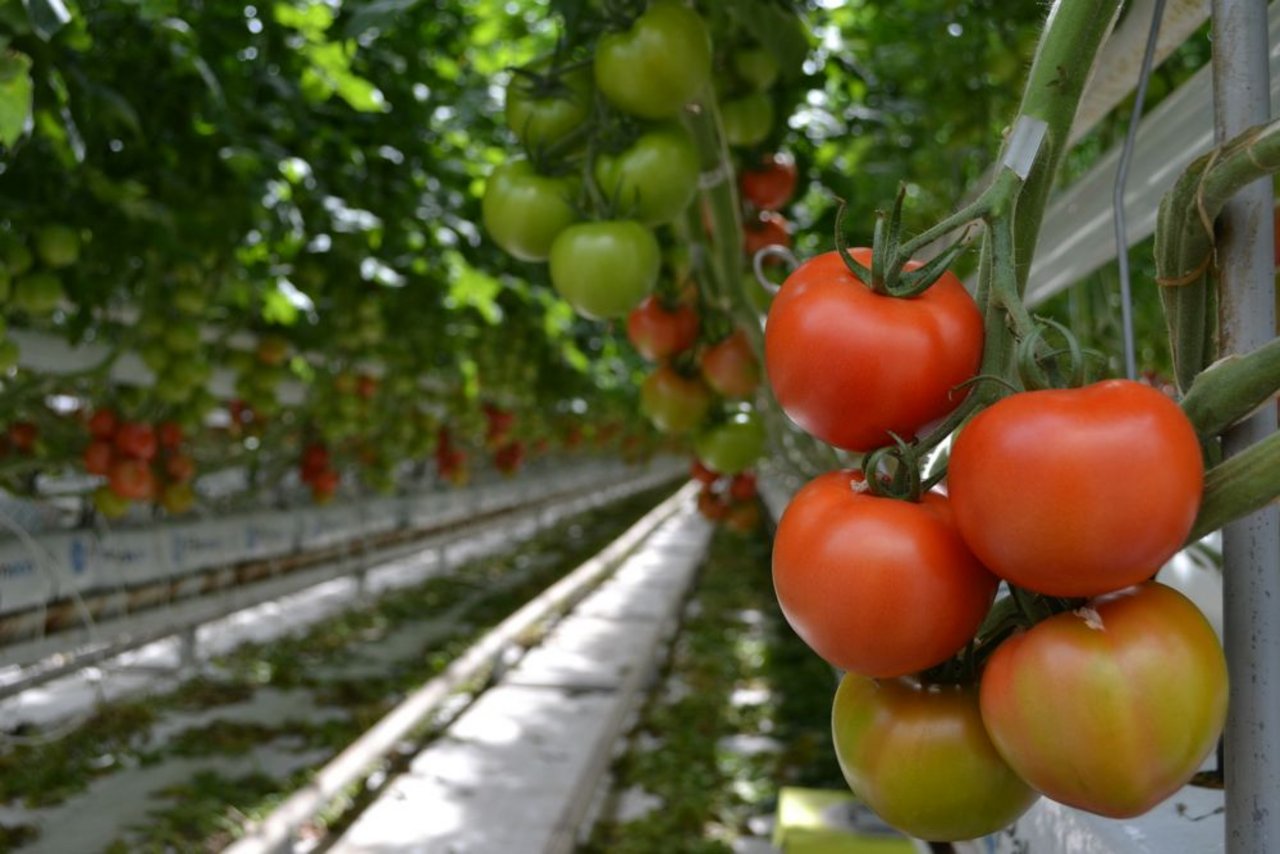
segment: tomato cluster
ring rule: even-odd
[[[700,514],[710,521],[723,524],[729,530],[743,534],[751,533],[759,527],[762,517],[758,496],[756,475],[748,470],[731,475],[723,474],[709,467],[696,458],[691,465],[691,477],[701,485],[697,501],[697,507]]]
[[[130,502],[154,502],[170,514],[179,515],[190,511],[196,501],[192,484],[196,471],[194,459],[184,449],[185,437],[183,428],[175,422],[165,421],[155,424],[120,419],[109,407],[95,410],[86,422],[89,440],[82,454],[85,473],[106,478],[106,482],[93,493],[94,505],[107,518],[118,518],[128,511]]]
[[[1009,394],[964,421],[953,441],[943,491],[902,489],[917,464],[910,449],[964,400],[980,367],[985,336],[981,314],[958,280],[947,271],[921,294],[903,298],[873,289],[854,271],[872,266],[869,250],[852,250],[855,266],[833,251],[807,262],[788,278],[773,302],[766,329],[766,369],[781,408],[801,427],[830,444],[863,454],[894,447],[897,463],[869,471],[830,471],[800,489],[781,517],[774,544],[773,575],[780,608],[798,635],[829,663],[846,672],[835,699],[833,728],[838,759],[851,788],[890,823],[929,841],[967,839],[993,832],[1012,821],[1040,795],[1114,818],[1139,815],[1187,783],[1212,749],[1225,722],[1226,665],[1215,632],[1184,596],[1149,579],[1185,542],[1200,506],[1204,470],[1197,435],[1180,407],[1155,388],[1125,380]],[[991,609],[1002,581],[1014,597]],[[863,456],[865,466],[885,457]]]
[[[755,409],[763,368],[750,336],[749,312],[735,312],[727,292],[764,293],[756,284],[743,288],[741,279],[752,254],[764,245],[789,245],[789,225],[778,211],[794,196],[798,179],[796,163],[786,154],[762,153],[774,133],[777,108],[791,97],[778,81],[797,79],[801,57],[776,38],[764,45],[714,4],[690,4],[681,0],[648,0],[625,14],[615,12],[569,23],[555,52],[514,71],[506,89],[505,120],[521,151],[496,167],[485,184],[483,218],[489,237],[518,260],[547,263],[551,286],[580,316],[598,320],[625,319],[627,336],[639,355],[652,364],[639,387],[639,409],[649,423],[670,441],[691,443],[698,460],[729,477],[749,470],[763,453],[766,433]],[[743,240],[744,255],[713,271],[706,257],[714,242]],[[743,235],[714,235],[715,221],[739,206],[748,225]],[[687,227],[698,199],[709,244],[693,250]],[[779,29],[792,28],[790,47],[804,43],[798,18],[778,13]],[[709,494],[702,503],[709,516],[725,509]],[[444,443],[441,471],[458,472]],[[518,449],[505,448],[502,466],[519,459]],[[731,149],[740,169],[723,155]]]

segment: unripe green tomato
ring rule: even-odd
[[[615,155],[602,155],[596,158],[595,173],[597,184],[604,193],[615,201],[616,207],[621,213],[648,225],[654,225],[670,222],[685,210],[697,193],[700,168],[697,150],[689,133],[681,125],[670,123],[653,129],[640,136],[629,148]]]
[[[487,181],[482,202],[482,217],[487,232],[500,247],[518,259],[526,261],[541,261],[547,259],[557,236],[577,219],[573,204],[577,186],[572,178],[556,178],[539,175],[527,160],[513,159],[495,169]]]
[[[741,48],[733,53],[731,59],[733,69],[742,80],[758,91],[768,90],[776,80],[779,73],[779,67],[772,53],[764,47]]]
[[[766,434],[761,419],[754,413],[737,413],[728,421],[713,426],[700,432],[695,439],[694,448],[698,459],[715,472],[725,475],[734,475],[752,468],[765,451]]]
[[[20,353],[18,345],[12,340],[6,338],[0,340],[0,373],[6,373],[11,369],[17,366],[19,361]]]
[[[624,220],[573,224],[563,231],[552,246],[550,260],[551,281],[557,292],[581,314],[592,319],[621,318],[655,288],[661,264],[660,248],[652,232],[640,223]]]
[[[46,271],[37,271],[24,276],[15,283],[12,300],[16,307],[32,315],[43,316],[52,313],[62,301],[64,294],[61,282],[56,274]]]
[[[596,86],[607,100],[620,110],[643,118],[654,119],[673,118],[709,84],[711,69],[711,40],[705,24],[696,12],[679,0],[654,0],[628,31],[604,34],[597,42],[594,64]]]
[[[508,126],[526,148],[535,151],[553,146],[583,124],[589,116],[593,89],[591,71],[586,68],[580,68],[560,75],[555,82],[547,85],[529,76],[515,73],[506,89],[505,116]],[[530,69],[536,73],[544,72],[549,64],[545,59],[531,64]]]
[[[76,230],[70,227],[61,225],[50,225],[42,228],[35,235],[36,252],[42,263],[51,268],[60,268],[70,266],[78,260],[80,251],[80,239]]]
[[[721,104],[720,109],[721,119],[726,141],[732,146],[747,147],[759,144],[768,136],[773,127],[774,115],[773,102],[766,94],[758,92],[732,99]]]
[[[11,277],[17,277],[27,272],[32,266],[34,259],[32,254],[25,244],[14,237],[5,241],[0,251],[0,261]]]

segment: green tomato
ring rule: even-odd
[[[70,266],[78,260],[80,251],[80,239],[76,230],[70,227],[61,225],[50,225],[42,228],[35,235],[36,252],[42,263],[51,268],[60,268]]]
[[[655,288],[661,264],[661,252],[656,239],[649,229],[634,221],[618,220],[578,224],[568,227],[556,239],[550,253],[550,275],[553,286],[580,314],[595,319],[623,317]]]
[[[13,237],[0,244],[0,261],[11,277],[21,276],[31,268],[34,260],[32,254],[25,244]]]
[[[764,47],[753,47],[736,50],[730,59],[734,70],[741,79],[757,91],[768,90],[776,80],[779,73],[779,66],[772,53]]]
[[[590,114],[592,94],[592,78],[589,69],[581,68],[559,75],[555,80],[547,80],[538,75],[545,71],[548,62],[544,59],[534,63],[529,68],[530,74],[514,73],[506,90],[505,117],[508,125],[523,145],[532,150],[544,149],[557,143],[583,124]]]
[[[0,373],[6,373],[11,369],[17,366],[19,361],[20,353],[18,345],[8,338],[0,340]]]
[[[646,378],[641,387],[640,398],[641,411],[661,432],[673,435],[686,433],[701,425],[711,404],[712,394],[700,378],[682,375],[669,365],[661,365]]]
[[[974,686],[942,685],[927,688],[908,678],[875,679],[851,673],[844,675],[834,699],[833,736],[838,763],[852,791],[889,824],[910,835],[928,841],[953,841],[974,839],[1003,829],[1023,814],[1039,797],[1002,759],[985,731]]]
[[[46,271],[38,271],[25,276],[16,282],[12,298],[16,307],[32,315],[42,316],[47,315],[55,310],[63,298],[64,294],[61,282],[56,274]]]
[[[752,467],[762,455],[765,447],[766,433],[760,418],[755,413],[737,413],[730,420],[704,430],[695,438],[694,447],[698,459],[713,471],[726,475],[738,474]]]
[[[613,198],[621,212],[648,225],[655,225],[669,222],[684,211],[697,193],[700,165],[697,151],[690,135],[682,126],[672,123],[654,129],[642,135],[626,150],[616,155],[602,155],[596,159],[595,178],[602,191]]]
[[[608,101],[622,111],[648,119],[673,118],[709,84],[711,69],[711,40],[704,22],[692,9],[677,0],[654,0],[628,31],[604,34],[598,41],[594,61],[596,85]]]
[[[573,204],[577,184],[572,179],[547,177],[538,174],[526,159],[513,159],[495,169],[486,184],[482,205],[483,222],[487,231],[498,245],[516,258],[526,261],[541,261],[547,259],[557,235],[577,219]]]
[[[726,101],[720,105],[721,120],[726,141],[732,146],[747,147],[759,144],[768,136],[773,126],[774,112],[772,100],[765,93],[758,92]]]

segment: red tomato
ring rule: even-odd
[[[745,398],[751,396],[758,387],[761,376],[760,367],[744,331],[740,329],[703,352],[700,362],[703,377],[712,389],[726,398]]]
[[[668,365],[659,367],[646,378],[641,389],[641,410],[661,432],[673,434],[687,433],[701,424],[710,406],[712,394],[699,378],[683,376]]]
[[[844,675],[836,694],[833,711],[833,737],[839,765],[852,791],[886,822],[912,836],[929,841],[971,840],[997,831],[1011,824],[1039,798],[999,755],[984,729],[974,686],[938,685],[925,687],[911,679],[875,680],[855,674]]]
[[[83,454],[83,463],[86,473],[105,476],[109,474],[114,456],[113,446],[109,441],[99,440],[94,440],[86,448]]]
[[[657,296],[648,296],[627,315],[627,336],[639,354],[648,360],[656,362],[689,349],[697,339],[699,320],[696,310],[690,305],[682,303],[668,309]]]
[[[1159,391],[1129,380],[1110,380],[1079,389],[1035,391],[1009,396],[977,415],[957,436],[950,455],[948,482],[959,528],[972,550],[996,574],[1020,586],[1053,596],[1090,596],[1120,589],[1148,579],[1182,546],[1198,512],[1203,483],[1203,464],[1195,431],[1179,407]]]
[[[732,498],[739,501],[746,501],[754,499],[758,493],[757,480],[755,475],[749,472],[744,472],[735,476],[730,484],[729,493]]]
[[[1187,783],[1216,745],[1225,720],[1228,690],[1227,665],[1216,635],[1199,610],[1184,596],[1161,584],[1152,582],[1091,601],[1087,609],[1059,614],[1002,643],[988,661],[981,680],[981,710],[988,732],[1000,753],[1023,779],[1055,801],[1110,817],[1125,818],[1143,814]]]
[[[835,251],[812,258],[791,274],[773,301],[766,326],[765,357],[767,376],[781,407],[803,429],[822,440],[848,450],[863,452],[892,443],[891,431],[906,440],[959,404],[968,391],[956,387],[975,375],[980,366],[984,337],[981,313],[957,277],[948,272],[920,297],[904,299],[878,295],[851,274]],[[869,249],[851,250],[861,263],[870,265]]]
[[[500,472],[507,475],[515,474],[520,469],[524,459],[524,443],[518,440],[514,440],[502,446],[494,454],[494,467]]]
[[[155,493],[155,479],[146,461],[134,458],[116,459],[111,467],[109,475],[109,486],[119,497],[141,501],[151,499]]]
[[[723,498],[707,487],[699,492],[697,503],[698,512],[705,518],[712,521],[719,521],[725,518],[729,510],[728,505]]]
[[[173,450],[177,449],[182,443],[184,439],[183,428],[178,423],[171,421],[164,421],[159,424],[156,431],[158,440],[160,446],[166,449]]]
[[[21,453],[30,454],[34,449],[39,433],[37,426],[29,421],[16,421],[10,425],[7,432],[9,441],[15,450]]]
[[[796,494],[781,517],[774,540],[773,579],[781,610],[796,633],[833,667],[874,677],[894,677],[924,670],[950,658],[970,641],[990,608],[998,582],[969,551],[955,529],[948,499],[938,492],[926,494],[920,503],[878,497],[856,490],[863,480],[859,472],[835,471],[815,478]]]
[[[379,382],[377,378],[370,375],[362,374],[357,378],[356,389],[356,394],[363,399],[367,400],[372,398],[376,393],[379,386]]]
[[[691,464],[691,477],[700,483],[707,485],[715,482],[721,475],[709,468],[700,460],[694,459]]]
[[[732,531],[745,534],[755,530],[760,526],[761,515],[758,503],[754,501],[740,501],[729,504],[724,517],[725,526]]]
[[[195,473],[195,462],[190,456],[182,454],[172,454],[166,458],[164,464],[165,472],[170,481],[177,483],[185,483],[193,478]]]
[[[122,454],[139,460],[148,461],[154,457],[157,451],[157,441],[155,432],[151,425],[140,422],[124,422],[119,424],[114,435],[115,448]]]
[[[786,219],[779,214],[771,211],[764,211],[754,220],[749,220],[744,223],[744,250],[748,256],[753,256],[759,251],[767,246],[776,245],[791,247],[790,226]]]
[[[765,154],[758,165],[742,171],[739,180],[739,186],[742,197],[759,210],[777,211],[786,205],[794,194],[797,182],[797,172],[794,159],[786,154]]]
[[[89,419],[88,426],[90,434],[94,439],[111,440],[115,432],[117,421],[115,413],[109,409],[97,409]]]

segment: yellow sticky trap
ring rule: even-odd
[[[848,791],[809,789],[786,787],[780,791],[777,819],[772,842],[775,847],[786,854],[915,854],[917,849],[909,839],[886,825]]]

